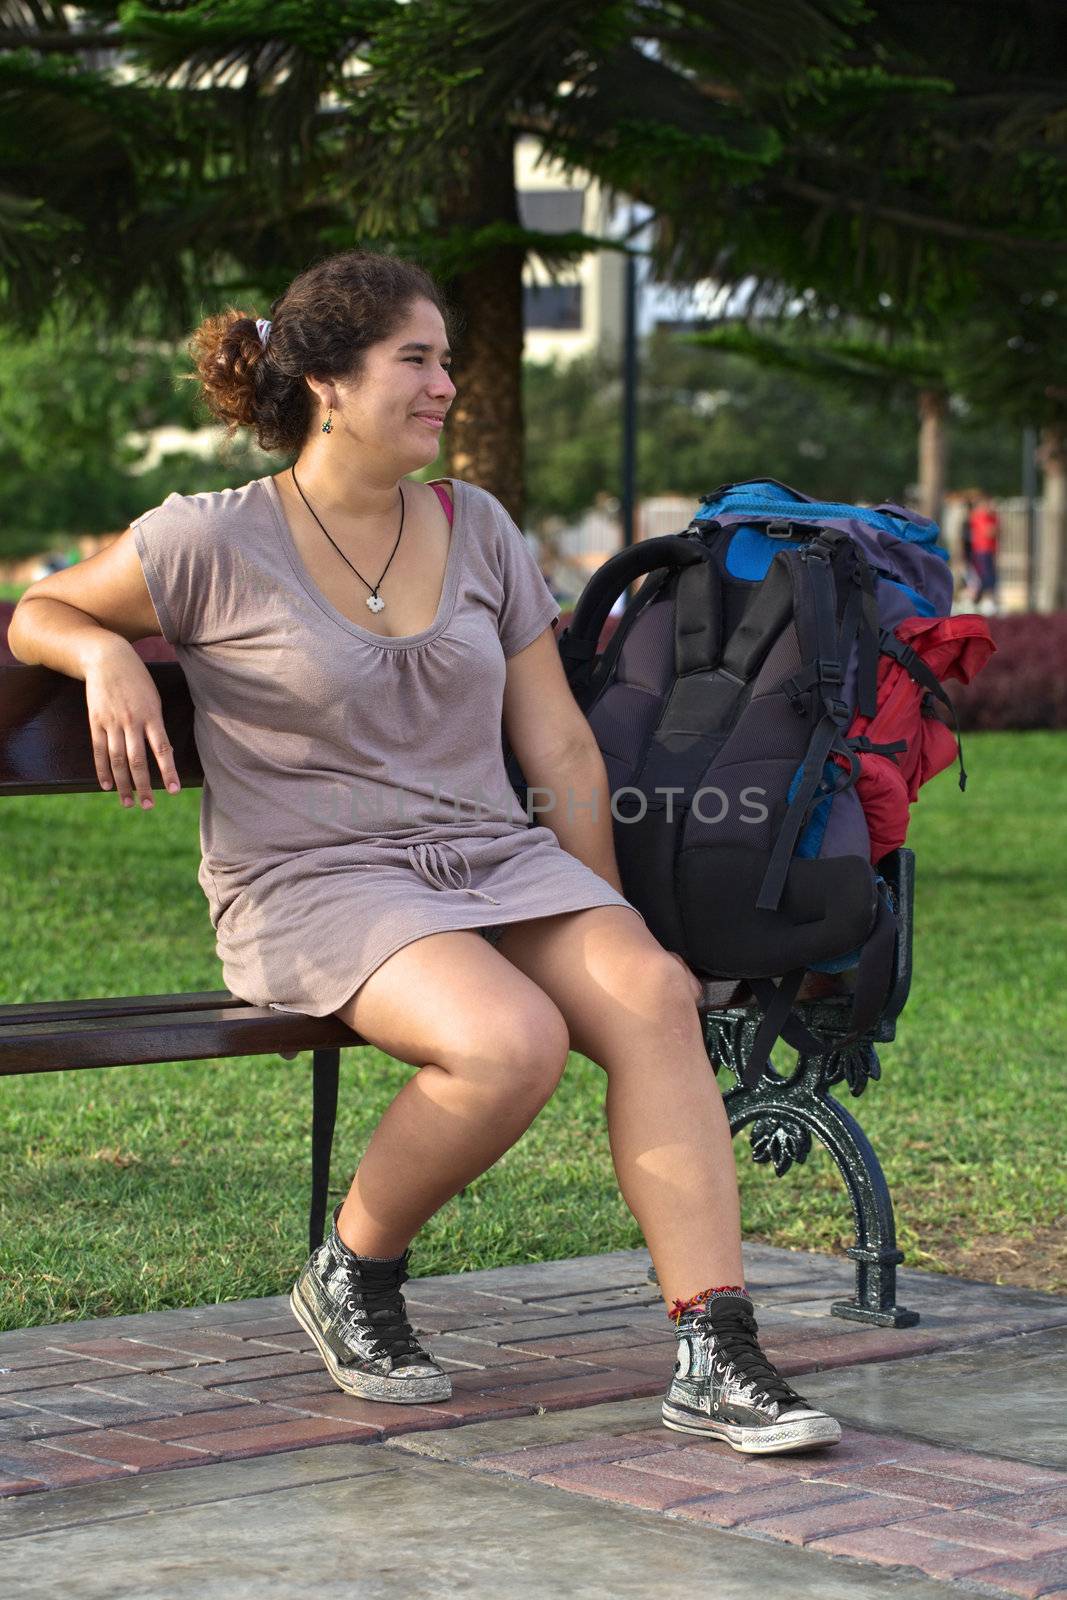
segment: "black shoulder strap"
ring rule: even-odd
[[[879,879],[876,921],[865,943],[856,970],[856,981],[846,1035],[827,1040],[811,1030],[791,1009],[806,971],[802,967],[786,973],[777,985],[771,979],[751,978],[746,980],[763,1015],[742,1076],[743,1087],[753,1087],[768,1068],[770,1052],[779,1036],[798,1051],[818,1056],[841,1051],[869,1032],[877,1022],[888,997],[900,921],[884,881]]]
[[[661,568],[687,567],[706,560],[706,550],[698,535],[674,534],[641,541],[609,558],[591,577],[578,601],[572,618],[559,641],[559,649],[572,689],[587,688],[600,635],[615,602],[637,578]]]
[[[851,586],[838,632],[836,619],[834,582],[827,552],[814,545],[796,553],[799,569],[807,573],[813,605],[816,656],[809,676],[822,701],[823,713],[812,734],[796,791],[777,834],[755,908],[776,911],[780,904],[793,851],[812,804],[823,783],[823,768],[832,749],[841,752],[849,762],[849,771],[833,788],[840,793],[856,781],[861,769],[857,757],[844,741],[850,710],[840,694],[849,652],[861,622],[862,588]]]

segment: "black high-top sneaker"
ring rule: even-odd
[[[836,1420],[812,1406],[792,1389],[759,1347],[752,1301],[746,1296],[712,1297],[703,1308],[685,1312],[677,1323],[678,1356],[673,1377],[662,1405],[662,1421],[673,1430],[721,1438],[739,1452],[756,1454],[788,1452],[838,1443],[842,1431]]]
[[[446,1399],[452,1395],[451,1379],[419,1344],[408,1319],[400,1285],[408,1279],[409,1250],[395,1263],[360,1262],[341,1241],[336,1228],[337,1208],[331,1233],[309,1259],[291,1291],[290,1302],[294,1315],[316,1344],[335,1383],[346,1392],[364,1399],[414,1404]]]

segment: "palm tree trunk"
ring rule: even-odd
[[[1043,509],[1038,561],[1037,608],[1045,613],[1067,607],[1067,427],[1062,425],[1047,425],[1042,429],[1038,457],[1043,473]]]
[[[919,440],[919,496],[921,513],[939,523],[942,518],[946,480],[947,454],[947,392],[941,389],[922,389],[918,395],[918,408],[920,421]]]
[[[448,296],[459,315],[454,376],[458,391],[447,422],[446,443],[451,474],[476,483],[496,496],[521,527],[524,510],[524,427],[522,393],[522,363],[524,332],[522,272],[525,252],[519,246],[501,246],[477,256],[470,268],[449,280]],[[486,130],[476,146],[461,153],[468,175],[442,197],[441,216],[444,226],[471,229],[509,221],[519,224],[514,175],[513,133],[503,128]]]

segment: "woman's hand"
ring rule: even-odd
[[[178,792],[180,784],[163,720],[159,694],[148,668],[127,641],[117,636],[95,655],[85,677],[87,707],[97,776],[102,788],[109,791],[113,780],[125,808],[133,804],[134,788],[145,810],[153,805],[145,743],[146,737],[155,755],[163,779],[170,793]]]

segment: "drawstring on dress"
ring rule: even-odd
[[[463,892],[485,900],[494,905],[499,905],[500,901],[488,894],[470,887],[472,873],[470,865],[462,850],[456,845],[449,843],[425,842],[406,846],[406,853],[411,864],[424,880],[433,888]],[[462,873],[458,872],[443,853],[450,849],[458,856],[462,866]]]

